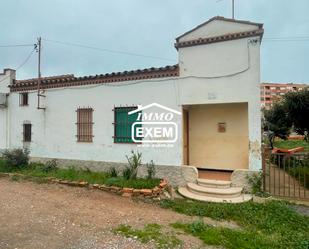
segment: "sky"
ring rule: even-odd
[[[177,52],[173,45],[176,37],[214,16],[231,17],[231,0],[102,0],[0,0],[0,71],[4,68],[17,68],[17,79],[37,77],[37,55],[34,51],[30,58],[24,63],[33,49],[33,46],[21,47],[1,47],[6,45],[25,44],[33,44],[37,42],[37,37],[42,37],[42,76],[73,74],[79,76],[160,66],[177,64]],[[235,18],[238,19],[264,23],[265,33],[261,48],[261,82],[282,82],[309,83],[309,0],[235,0]],[[289,39],[277,41],[267,39],[280,37]],[[105,50],[94,50],[86,47],[97,47]],[[114,50],[126,53],[115,53],[106,51]],[[80,44],[85,47],[79,47],[68,44]],[[138,54],[147,56],[134,56],[130,54]],[[64,43],[57,43],[53,41],[59,41]]]

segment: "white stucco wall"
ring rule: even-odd
[[[249,44],[249,38],[179,49],[179,55],[180,77],[165,79],[156,79],[144,81],[132,81],[121,83],[114,83],[110,85],[94,85],[79,87],[48,89],[46,93],[46,110],[37,110],[37,97],[35,92],[29,93],[29,106],[19,107],[19,93],[11,93],[8,102],[10,112],[8,116],[9,127],[8,146],[12,148],[23,146],[22,137],[22,125],[26,120],[32,123],[32,141],[30,145],[32,157],[41,157],[114,162],[126,162],[125,155],[129,154],[132,149],[137,149],[137,144],[117,144],[113,143],[114,127],[114,115],[113,110],[114,106],[127,105],[145,105],[155,102],[177,110],[181,112],[183,105],[223,103],[234,103],[243,102],[248,103],[249,119],[250,161],[249,165],[250,169],[261,169],[261,160],[257,151],[260,145],[260,123],[259,80],[260,70],[259,65],[260,61],[259,54],[260,44]],[[181,165],[183,157],[182,152],[182,132],[178,141],[173,148],[138,148],[143,154],[144,163],[153,160],[158,165]],[[76,143],[76,108],[89,106],[94,109],[93,143]],[[177,119],[180,132],[182,129],[182,123],[180,115]],[[229,22],[227,27],[222,28],[222,33],[231,26]],[[204,35],[204,28],[201,33],[196,36]],[[243,24],[239,24],[241,29]]]
[[[9,109],[3,106],[0,106],[0,150],[4,149],[8,147],[9,147],[8,141],[9,131],[7,128],[8,126],[8,121]],[[13,79],[15,79],[15,71],[10,69],[4,69],[3,73],[0,73],[0,93],[3,94],[9,94],[9,90],[8,85],[10,85]]]

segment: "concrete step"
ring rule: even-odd
[[[183,196],[190,199],[201,201],[209,202],[228,203],[239,203],[246,202],[252,199],[252,197],[251,195],[243,194],[239,195],[241,196],[229,198],[225,197],[214,197],[197,194],[190,191],[189,191],[187,187],[180,187],[179,189],[178,187],[178,192]]]
[[[241,194],[242,190],[243,189],[239,187],[221,188],[214,188],[204,187],[194,183],[187,183],[187,189],[192,192],[196,194],[197,194],[210,197],[229,198],[239,197]]]
[[[210,179],[206,179],[198,178],[197,181],[198,185],[205,187],[214,188],[230,188],[231,186],[231,181],[215,180]]]

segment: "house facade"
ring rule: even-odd
[[[6,70],[0,76],[0,92],[5,93],[6,103],[0,109],[0,149],[26,147],[30,148],[32,160],[46,160],[55,158],[68,164],[90,165],[104,171],[106,166],[116,166],[126,162],[126,157],[133,149],[141,152],[145,163],[153,160],[157,166],[159,175],[173,177],[177,176],[186,178],[186,174],[196,177],[196,168],[237,171],[255,171],[261,169],[261,127],[260,104],[260,45],[263,33],[263,24],[218,17],[214,17],[176,39],[175,46],[178,52],[178,65],[82,77],[67,75],[41,78],[38,97],[38,79],[16,80],[14,70]],[[168,146],[144,146],[143,139],[137,143],[132,140],[132,126],[137,116],[129,116],[129,112],[136,110],[140,106],[145,106],[156,103],[181,114],[173,117],[178,129],[177,139]]]

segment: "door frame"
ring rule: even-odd
[[[183,165],[189,165],[190,160],[189,157],[189,112],[188,108],[183,107],[182,112],[183,132],[183,141],[182,145],[183,153]]]

